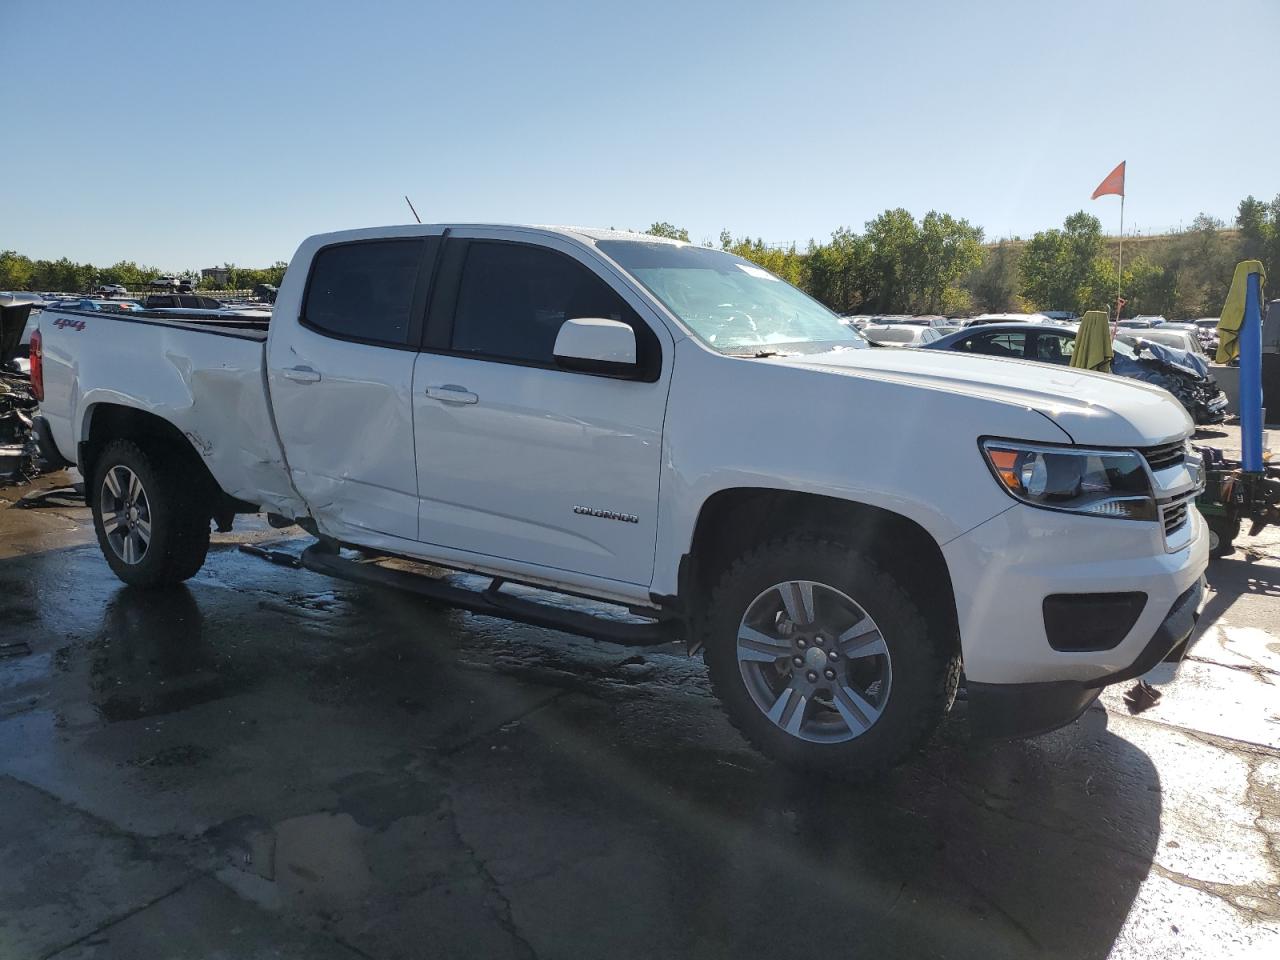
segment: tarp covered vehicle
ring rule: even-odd
[[[1112,373],[1160,386],[1170,392],[1179,400],[1198,425],[1220,423],[1226,419],[1227,398],[1211,375],[1205,359],[1190,352],[1170,347],[1142,338],[1135,338],[1132,345],[1120,339],[1114,342]]]

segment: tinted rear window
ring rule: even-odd
[[[397,345],[408,344],[417,282],[428,238],[349,243],[324,248],[315,257],[304,303],[303,322],[321,332],[343,338]]]

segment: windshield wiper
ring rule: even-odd
[[[772,350],[761,350],[752,352],[735,352],[728,355],[741,358],[767,358],[782,355],[780,351]]]

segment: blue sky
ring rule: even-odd
[[[410,219],[401,195],[409,193],[425,220],[566,223],[642,228],[657,219],[682,224],[700,241],[727,229],[778,243],[824,238],[842,224],[857,228],[886,207],[946,211],[985,227],[989,237],[1032,233],[1083,207],[1115,230],[1119,199],[1088,200],[1094,186],[1122,159],[1128,160],[1127,228],[1156,233],[1204,211],[1229,220],[1242,196],[1280,194],[1280,129],[1271,120],[1275,70],[1267,51],[1280,30],[1280,4],[1272,0],[1129,2],[734,2],[507,2],[190,0],[0,0],[0,128],[13,137],[0,159],[0,248],[105,263],[127,258],[172,269],[286,259],[309,233]]]

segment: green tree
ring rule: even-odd
[[[920,223],[907,263],[908,285],[907,308],[916,313],[953,313],[967,310],[971,304],[970,295],[959,283],[982,262],[982,231],[962,219],[958,220],[949,215],[930,211]]]
[[[757,264],[793,284],[799,286],[803,286],[804,278],[804,257],[797,250],[794,244],[787,247],[771,247],[765,244],[763,239],[744,237],[736,239],[725,229],[720,236],[721,249],[732,254]]]
[[[687,242],[690,240],[689,234],[687,229],[682,227],[678,227],[668,222],[655,222],[644,232],[654,236]]]
[[[31,290],[35,271],[33,262],[29,258],[10,250],[0,251],[0,289],[9,290]]]
[[[837,312],[843,314],[856,312],[869,297],[868,272],[872,249],[870,241],[843,226],[834,232],[829,243],[821,245],[811,242],[805,257],[805,268],[803,272],[803,285],[807,292]]]
[[[919,229],[912,215],[903,208],[886,211],[866,224],[866,237],[871,246],[871,253],[868,264],[868,298],[863,306],[866,313],[900,313],[908,310],[909,290],[908,265],[919,238]]]
[[[1279,281],[1280,275],[1280,194],[1268,205],[1250,196],[1240,203],[1236,220],[1240,233],[1239,259],[1256,259],[1262,261],[1272,287]]]
[[[1037,309],[1069,309],[1082,313],[1093,306],[1108,302],[1107,288],[1103,279],[1108,261],[1103,254],[1104,246],[1100,222],[1096,217],[1081,211],[1067,217],[1061,229],[1052,229],[1036,233],[1025,247],[1019,265],[1022,296]]]
[[[1177,270],[1168,270],[1144,256],[1139,255],[1126,265],[1122,282],[1123,294],[1127,302],[1125,310],[1131,315],[1148,314],[1165,314],[1174,312],[1172,307],[1176,294]]]
[[[1018,249],[1013,243],[1003,240],[987,250],[980,265],[965,279],[965,287],[971,295],[971,307],[983,312],[1018,312],[1023,306],[1019,293],[1018,260]]]
[[[1127,269],[1125,287],[1134,310],[1146,313],[1160,313],[1173,318],[1186,318],[1212,315],[1218,311],[1226,295],[1238,250],[1239,239],[1224,234],[1222,221],[1202,213],[1193,220],[1190,228],[1166,239],[1162,244],[1147,246],[1149,259],[1163,271],[1157,283],[1154,277],[1140,278],[1140,289],[1131,288]],[[1136,307],[1135,296],[1143,300],[1142,308]]]

